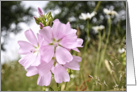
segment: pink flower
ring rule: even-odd
[[[57,65],[52,69],[52,71],[54,75],[55,81],[58,83],[62,83],[64,81],[65,82],[69,82],[70,80],[69,74],[68,73],[66,69],[66,68],[59,64],[55,64]]]
[[[56,57],[57,62],[60,64],[64,64],[68,63],[73,60],[73,57],[69,51],[72,49],[79,52],[80,51],[76,48],[78,47],[82,47],[83,40],[79,38],[77,38],[76,31],[75,29],[72,29],[69,22],[66,24],[61,23],[57,18],[56,20],[54,20],[52,28],[48,26],[46,27],[42,27],[44,28],[40,30],[40,33],[43,37],[46,43],[46,45],[41,48],[42,50],[41,49],[41,54],[43,58],[42,59],[48,63],[53,57]]]
[[[73,56],[73,60],[68,63],[64,64],[66,65],[56,64],[56,66],[52,68],[52,71],[54,75],[56,83],[57,82],[58,83],[62,83],[63,81],[66,82],[70,81],[70,78],[68,72],[67,73],[66,68],[68,68],[74,70],[80,70],[79,62],[81,61],[81,58],[77,56]]]
[[[19,41],[20,48],[19,52],[21,55],[25,55],[21,60],[20,58],[19,63],[24,66],[27,71],[27,76],[32,76],[38,74],[39,76],[37,82],[38,85],[42,86],[46,86],[50,85],[51,79],[51,71],[54,75],[55,81],[58,83],[66,82],[70,81],[70,78],[68,73],[66,69],[68,68],[74,70],[80,70],[79,62],[81,61],[81,57],[71,55],[70,50],[74,50],[78,52],[79,52],[78,47],[82,47],[83,40],[79,38],[77,38],[76,31],[75,29],[72,29],[69,22],[66,24],[61,23],[57,18],[54,22],[52,27],[49,26],[45,27],[41,26],[44,27],[40,30],[40,34],[37,34],[38,40],[35,36],[32,30],[27,30],[25,33],[25,35],[29,42],[23,41]]]
[[[27,72],[26,76],[29,76],[27,77],[32,76],[38,74],[39,74],[38,81],[37,79],[37,84],[41,86],[48,86],[50,84],[51,80],[51,72],[50,71],[52,67],[54,62],[53,61],[52,59],[49,63],[44,62],[40,62],[42,63],[38,66],[32,66],[27,69]]]
[[[81,61],[81,57],[77,56],[73,56],[73,60],[70,62],[65,64],[64,67],[74,70],[80,70],[79,62]]]
[[[24,57],[19,60],[19,63],[25,67],[26,69],[31,66],[38,66],[41,62],[41,57],[39,51],[40,53],[40,49],[42,42],[42,37],[38,34],[37,33],[38,39],[38,41],[32,30],[31,29],[26,31],[25,30],[25,35],[29,42],[23,41],[18,41],[19,46],[20,44],[19,54],[24,55],[26,55]]]
[[[48,27],[42,27],[44,28],[40,30],[40,34],[42,35],[44,39],[45,45],[42,45],[41,50],[41,52],[42,60],[46,62],[46,63],[50,63],[53,57],[55,57],[55,59],[54,63],[56,63],[55,67],[53,64],[52,68],[50,68],[54,75],[55,80],[57,83],[68,82],[70,79],[69,75],[66,69],[68,68],[74,70],[80,70],[79,62],[81,61],[81,58],[77,56],[72,56],[70,52],[71,49],[79,52],[80,51],[76,48],[78,47],[82,47],[83,40],[78,38],[77,39],[76,30],[74,29],[72,29],[69,23],[69,22],[66,24],[60,23],[60,22],[57,18],[54,22],[52,27],[46,26]],[[46,79],[45,82],[47,81]],[[45,84],[44,82],[43,85]],[[41,76],[40,74],[39,76]],[[46,73],[45,74],[46,76]]]
[[[29,77],[34,75],[39,74],[38,81],[37,79],[37,84],[41,86],[46,86],[50,85],[51,79],[51,70],[54,75],[55,81],[58,83],[62,83],[63,81],[66,82],[70,81],[70,78],[68,72],[67,73],[66,68],[69,68],[73,70],[79,70],[79,66],[80,67],[78,63],[81,61],[81,58],[77,56],[73,56],[73,60],[69,63],[65,64],[64,66],[59,64],[56,64],[55,68],[53,64],[55,61],[52,60],[48,63],[44,62],[40,62],[42,63],[38,66],[32,66],[27,69],[27,74],[25,74]]]

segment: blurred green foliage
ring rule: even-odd
[[[4,91],[28,91],[41,90],[41,89],[40,85],[38,88],[37,83],[36,79],[37,81],[37,76],[31,78],[30,76],[30,78],[26,77],[26,72],[22,66],[16,61],[13,62],[11,62],[7,64],[3,64],[1,70],[1,85],[2,83],[1,87],[1,90]]]
[[[98,2],[99,1],[50,1],[44,8],[47,13],[49,11],[54,12],[56,9],[56,12],[58,11],[57,15],[56,13],[54,18],[54,19],[58,18],[61,22],[66,23],[69,21],[70,21],[73,28],[80,28],[81,34],[81,38],[85,39],[86,31],[85,32],[86,28],[85,27],[83,28],[84,25],[86,25],[86,21],[82,20],[79,19],[80,14],[83,13],[92,13],[94,10]],[[107,27],[107,17],[105,13],[104,15],[103,9],[105,8],[109,9],[113,9],[117,12],[119,13],[126,12],[126,2],[124,1],[102,1],[99,7],[96,12],[97,12],[97,14],[94,18],[89,21],[90,23],[90,34],[91,38],[96,39],[97,36],[93,33],[92,28],[92,26],[103,25],[106,27]],[[118,18],[114,17],[112,22],[112,26],[111,35],[114,36],[118,33],[120,38],[122,39],[123,35],[124,37],[126,33],[126,15],[124,14],[121,15],[121,17]],[[116,27],[119,26],[120,28]]]

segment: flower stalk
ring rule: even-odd
[[[101,1],[98,1],[96,8],[94,9],[95,13],[98,9],[101,3]]]
[[[99,68],[100,70],[101,65],[104,60],[104,58],[106,51],[107,46],[109,42],[109,39],[111,31],[111,17],[109,17],[108,20],[108,32],[106,42],[104,49],[102,52],[101,61],[100,59]]]
[[[46,91],[46,87],[44,85],[42,88],[42,91]]]
[[[95,75],[97,75],[98,71],[98,63],[100,63],[99,54],[100,56],[99,52],[100,54],[102,40],[101,33],[100,31],[98,36],[99,40],[99,44],[98,47],[97,56],[96,61],[97,59],[96,64],[95,71]]]
[[[57,91],[61,91],[61,87],[58,82],[57,84],[56,82],[57,86]]]

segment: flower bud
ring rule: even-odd
[[[40,23],[40,25],[41,30],[44,26],[40,21],[39,25]]]
[[[38,25],[40,25],[40,28],[43,28],[45,26],[51,26],[52,22],[53,22],[53,18],[51,14],[51,12],[49,12],[45,15],[47,16],[45,16],[42,11],[38,6],[38,12],[40,16],[38,17],[34,17],[35,20]]]
[[[51,18],[51,12],[48,12],[46,15],[47,20],[50,16]]]
[[[38,7],[38,12],[40,16],[43,16],[43,12],[42,12],[41,8]]]
[[[49,26],[52,24],[53,18],[51,14],[51,12],[49,12],[46,14],[46,18],[47,22],[46,20],[46,25]]]
[[[50,23],[50,21],[48,19],[46,22],[47,27]]]
[[[34,15],[34,19],[37,20],[37,19]]]
[[[35,21],[38,25],[39,23],[39,22],[38,18],[34,16]]]

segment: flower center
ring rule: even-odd
[[[38,55],[40,47],[39,49],[39,45],[38,45],[33,47],[36,49],[31,50],[31,52],[37,55]]]
[[[35,52],[33,53],[38,53],[39,51],[39,46],[35,48]]]
[[[53,39],[52,43],[48,44],[50,45],[54,45],[56,48],[59,44],[59,41],[61,40],[57,40]]]

